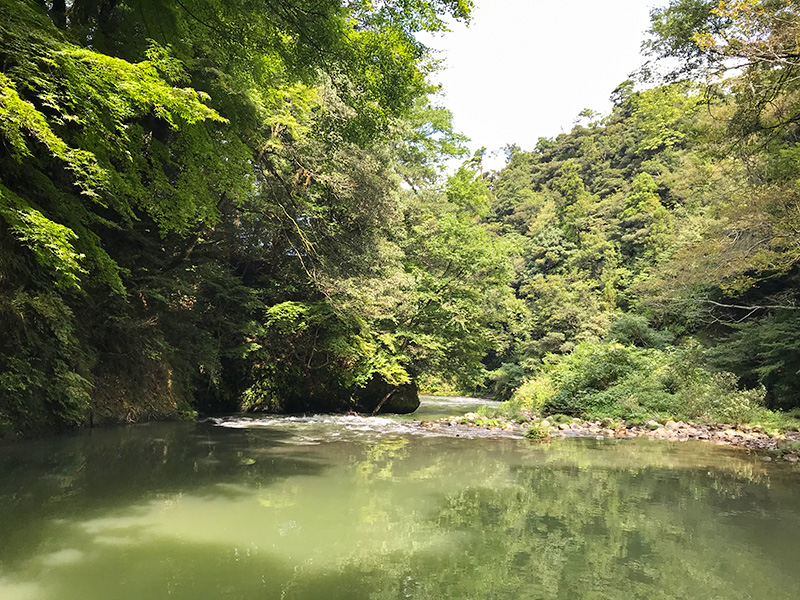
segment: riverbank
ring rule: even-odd
[[[593,437],[597,439],[630,439],[644,437],[651,439],[681,442],[693,440],[766,451],[765,460],[777,458],[790,462],[800,462],[800,432],[794,431],[781,432],[775,431],[765,431],[761,426],[736,426],[724,424],[706,424],[668,420],[664,422],[650,421],[643,424],[631,424],[611,419],[590,421],[574,419],[569,422],[552,423],[547,419],[533,418],[525,422],[501,418],[487,418],[476,413],[469,413],[461,417],[448,417],[433,421],[424,420],[415,422],[420,428],[455,437],[527,437],[543,441],[576,437]]]

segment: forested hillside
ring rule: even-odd
[[[677,0],[655,12],[648,48],[654,60],[642,69],[651,82],[662,58],[671,58],[677,68],[659,73],[660,85],[638,92],[629,80],[613,91],[614,111],[605,117],[586,109],[572,132],[541,141],[532,152],[509,148],[509,163],[493,180],[494,203],[486,225],[518,245],[515,291],[528,307],[530,321],[514,352],[495,374],[497,392],[506,398],[524,380],[514,402],[550,412],[643,419],[659,414],[742,423],[760,414],[761,403],[785,409],[800,406],[795,379],[800,366],[797,301],[798,138],[797,37],[800,16],[791,2],[702,2]]]
[[[414,34],[443,29],[443,18],[467,19],[471,4],[462,0],[409,1],[388,3],[322,1],[258,2],[77,0],[73,3],[2,0],[0,7],[0,224],[0,424],[9,433],[108,420],[132,420],[200,410],[217,411],[257,406],[274,410],[347,409],[355,392],[371,383],[370,397],[410,382],[412,373],[448,362],[449,368],[470,378],[492,334],[494,304],[483,288],[510,280],[510,269],[492,259],[493,236],[480,230],[454,202],[403,198],[400,181],[419,189],[435,177],[438,157],[461,153],[446,112],[429,104],[429,56]],[[454,344],[457,319],[481,330],[465,344]]]
[[[744,423],[770,408],[799,408],[800,316],[796,309],[800,252],[798,38],[800,15],[790,0],[734,1],[675,0],[654,12],[642,82],[625,81],[613,92],[614,108],[608,116],[585,110],[572,132],[540,141],[532,151],[509,145],[507,166],[498,172],[484,173],[479,152],[448,178],[442,166],[466,151],[427,78],[436,63],[415,35],[471,18],[469,0],[294,0],[235,2],[188,0],[0,0],[0,433],[11,435],[92,423],[254,409],[274,411],[413,410],[417,387],[512,397],[510,408],[641,420],[660,415]]]

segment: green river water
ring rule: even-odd
[[[764,461],[760,455],[706,443],[572,439],[543,444],[523,439],[471,439],[444,437],[412,426],[400,419],[347,417],[222,419],[201,423],[160,423],[102,430],[0,446],[0,600],[90,600],[421,599],[800,599],[800,471],[792,465]],[[468,400],[430,401],[420,410],[426,416],[471,409]]]

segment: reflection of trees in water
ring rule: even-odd
[[[292,434],[279,431],[240,431],[204,427],[189,423],[156,423],[125,428],[113,428],[6,445],[0,455],[0,540],[15,540],[15,544],[0,544],[0,564],[22,559],[34,553],[47,534],[50,517],[67,517],[76,520],[97,514],[126,509],[144,500],[189,492],[199,495],[236,494],[236,485],[245,484],[265,488],[294,475],[319,473],[326,467],[313,457],[281,455],[278,461],[264,459],[285,447],[279,442]]]
[[[767,485],[768,479],[759,457],[703,446],[688,449],[673,444],[623,445],[611,452],[597,452],[584,443],[562,445],[557,452],[543,452],[533,460],[539,464],[510,467],[492,455],[477,461],[474,453],[467,453],[470,470],[452,469],[453,454],[435,456],[426,470],[413,467],[404,473],[399,461],[409,458],[408,451],[372,453],[383,461],[381,468],[360,466],[361,472],[382,473],[388,468],[397,476],[411,477],[421,472],[447,478],[448,469],[471,474],[470,484],[445,496],[436,515],[408,526],[422,539],[433,529],[450,541],[449,547],[436,550],[413,548],[386,556],[357,556],[338,571],[351,573],[373,600],[408,597],[421,599],[620,598],[794,598],[800,591],[790,563],[773,547],[761,529],[793,504],[787,493],[775,495]],[[791,520],[782,524],[798,530],[797,513],[790,513]]]
[[[266,536],[259,539],[259,553],[242,546],[236,556],[225,540],[161,536],[149,530],[127,548],[104,547],[68,580],[66,571],[56,579],[62,598],[78,598],[86,576],[100,572],[126,572],[131,594],[155,598],[158,582],[171,582],[175,598],[253,598],[378,600],[576,598],[799,598],[793,560],[799,527],[795,476],[783,465],[770,465],[745,452],[700,444],[571,440],[541,446],[525,441],[383,437],[371,444],[339,443],[317,446],[294,446],[281,432],[212,430],[176,425],[159,426],[21,446],[0,457],[0,535],[20,545],[0,550],[6,568],[35,555],[52,516],[69,515],[78,524],[105,515],[111,518],[144,499],[184,493],[211,505],[217,499],[252,498],[254,509],[277,519],[296,519],[306,533],[314,523],[327,527],[319,508],[327,504],[351,543],[333,544],[330,539],[309,534],[309,553],[292,557],[272,549]],[[89,555],[99,547],[89,542],[79,547]],[[138,582],[136,572],[145,564],[148,570]],[[230,506],[248,507],[246,500]]]
[[[688,592],[709,585],[719,591],[728,585],[717,577],[706,552],[719,537],[702,530],[702,522],[715,522],[708,505],[696,502],[689,491],[698,489],[684,471],[679,478],[653,476],[645,471],[581,470],[577,468],[525,468],[517,471],[517,485],[503,489],[471,488],[447,499],[447,505],[439,515],[439,523],[444,528],[469,531],[470,553],[456,558],[465,564],[457,570],[473,571],[477,576],[468,583],[441,581],[455,597],[485,597],[495,583],[501,586],[503,597],[529,598],[658,597],[657,590],[670,590],[664,597],[693,597]],[[671,505],[675,497],[690,497],[688,504],[698,504],[682,513],[684,520],[676,522],[675,509],[689,508]],[[706,538],[698,544],[694,537]]]

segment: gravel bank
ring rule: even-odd
[[[777,433],[764,431],[758,426],[734,426],[723,424],[703,424],[671,420],[661,423],[655,421],[634,425],[621,423],[608,419],[597,421],[581,421],[576,419],[569,423],[552,424],[546,419],[533,419],[523,423],[501,419],[489,419],[473,413],[469,413],[462,417],[450,417],[432,421],[416,421],[415,425],[430,430],[436,430],[437,434],[458,437],[500,437],[521,438],[533,426],[544,439],[561,439],[571,437],[593,437],[597,439],[630,439],[638,437],[646,437],[650,439],[683,442],[690,440],[698,440],[716,444],[742,447],[766,451],[765,460],[779,458],[791,462],[800,462],[800,432]]]

